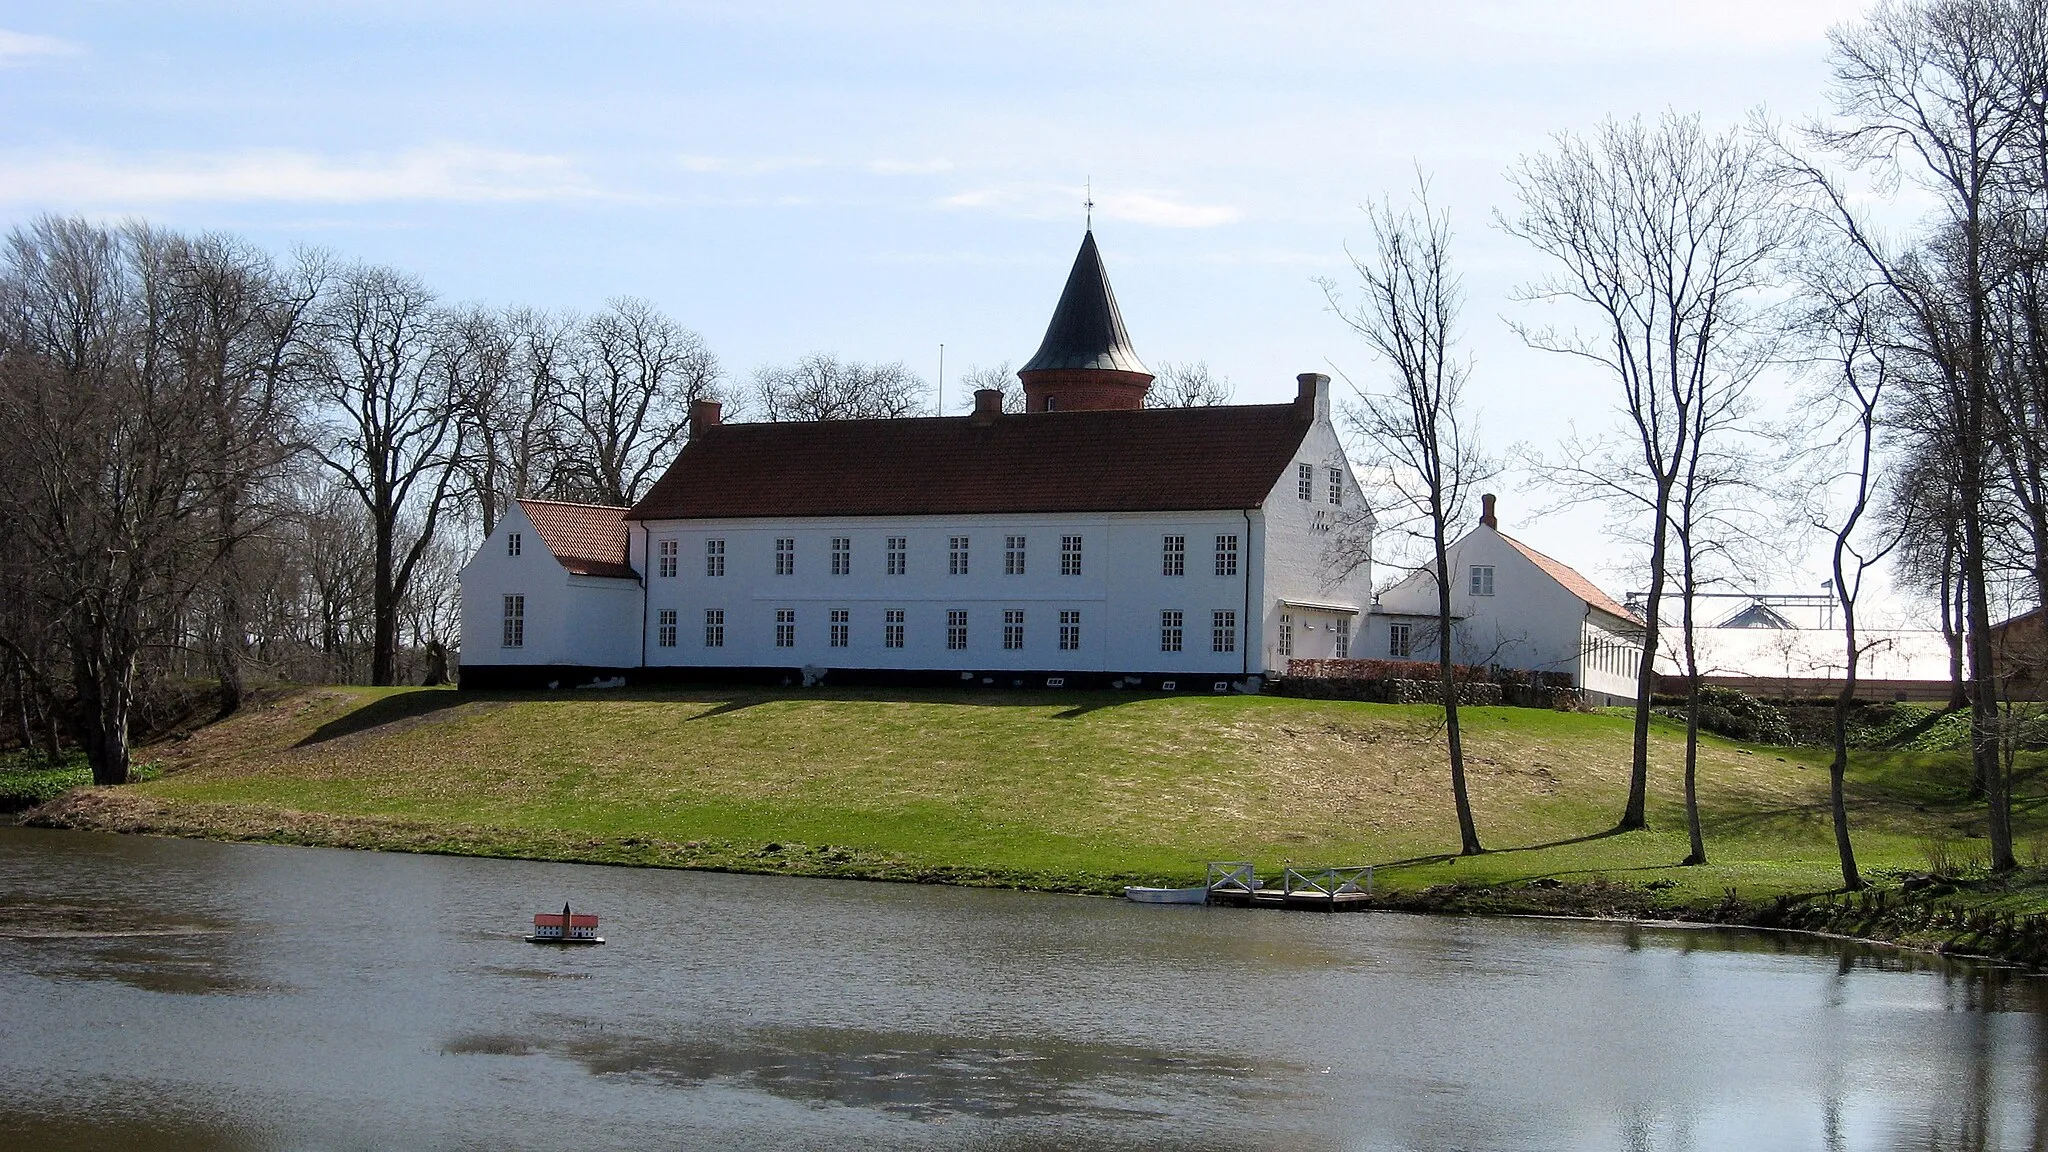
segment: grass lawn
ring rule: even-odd
[[[1699,777],[1710,865],[1675,868],[1686,849],[1680,794],[1681,730],[1660,720],[1654,742],[1649,832],[1608,836],[1627,792],[1628,717],[1497,708],[1465,709],[1470,785],[1486,855],[1459,860],[1442,855],[1457,842],[1436,708],[1277,698],[1065,693],[714,690],[463,693],[445,689],[305,688],[140,755],[164,775],[119,791],[126,816],[78,817],[82,824],[320,843],[1108,891],[1128,881],[1199,882],[1205,860],[1252,859],[1262,866],[1380,864],[1378,883],[1411,890],[1453,881],[1487,884],[1600,878],[1648,885],[1669,905],[1825,891],[1839,886],[1826,803],[1826,752],[1703,741]],[[1966,764],[1959,753],[1859,753],[1852,776],[1852,826],[1865,871],[1928,869],[1930,852],[1983,857],[1982,808],[1963,799]],[[2039,757],[2024,758],[2019,848],[2023,863],[2048,853]],[[2037,881],[2006,893],[2018,907],[2048,910],[2048,887]]]

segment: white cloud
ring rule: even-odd
[[[727,175],[760,175],[792,170],[818,167],[824,164],[822,160],[804,157],[727,157],[696,155],[684,155],[677,158],[683,168],[692,172]]]
[[[335,157],[302,151],[262,150],[214,154],[156,154],[133,158],[89,151],[42,155],[17,152],[0,160],[0,202],[106,206],[198,201],[263,201],[321,203],[416,201],[490,202],[616,199],[593,185],[570,160],[562,157],[459,147],[417,149],[392,156]]]
[[[48,36],[23,33],[0,29],[0,68],[38,57],[81,55],[83,47],[75,43]]]
[[[868,172],[880,175],[934,175],[950,171],[955,167],[950,161],[939,159],[920,161],[908,161],[879,159],[867,162],[864,167]]]
[[[1230,223],[1242,218],[1242,212],[1231,205],[1192,203],[1172,193],[1148,190],[1098,192],[1095,196],[1094,212],[1105,219],[1176,228],[1208,228]],[[1088,193],[1084,189],[1058,185],[1036,184],[973,189],[942,197],[937,204],[946,208],[979,210],[1033,219],[1067,218],[1076,215]]]

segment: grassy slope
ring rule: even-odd
[[[127,790],[203,833],[210,814],[277,810],[453,830],[454,840],[422,842],[424,848],[848,874],[919,875],[1101,891],[1128,877],[1198,882],[1206,859],[1253,859],[1270,871],[1284,858],[1303,865],[1412,862],[1380,878],[1410,888],[1452,880],[1495,882],[1544,877],[1672,881],[1666,899],[1824,891],[1838,883],[1827,816],[1825,754],[1818,750],[1752,749],[1708,737],[1699,766],[1711,866],[1671,868],[1685,852],[1678,774],[1679,732],[1660,725],[1653,761],[1651,832],[1606,837],[1626,793],[1627,718],[1503,708],[1466,710],[1473,797],[1483,840],[1499,851],[1471,860],[1425,859],[1456,843],[1435,709],[1276,698],[1060,694],[704,691],[501,694],[325,688],[304,691],[150,752],[167,775]],[[1979,833],[1982,810],[1961,801],[1956,754],[1860,754],[1852,787],[1857,846],[1865,867],[1925,868],[1928,838]],[[2021,823],[2021,857],[2039,853],[2048,825],[2030,794]],[[277,837],[321,840],[302,815]]]

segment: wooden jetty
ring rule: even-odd
[[[1212,862],[1207,866],[1208,903],[1239,907],[1332,912],[1364,910],[1371,905],[1373,870],[1371,866],[1337,867],[1309,870],[1285,866],[1280,887],[1268,887],[1256,877],[1252,862]]]

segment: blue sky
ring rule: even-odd
[[[1083,180],[1093,179],[1096,231],[1134,342],[1148,362],[1205,360],[1251,402],[1291,396],[1295,372],[1335,368],[1369,381],[1378,370],[1325,307],[1314,277],[1345,274],[1344,248],[1368,240],[1358,204],[1409,188],[1420,165],[1457,228],[1476,401],[1490,444],[1555,443],[1573,418],[1590,427],[1609,419],[1611,387],[1581,366],[1522,348],[1502,318],[1532,316],[1509,292],[1545,270],[1533,254],[1491,228],[1490,212],[1509,203],[1502,170],[1557,131],[1669,107],[1731,124],[1757,105],[1794,120],[1823,106],[1826,30],[1864,7],[1846,0],[1721,0],[1711,3],[865,3],[71,3],[0,3],[0,218],[11,224],[47,210],[236,231],[281,251],[303,243],[416,271],[451,299],[589,310],[615,294],[646,296],[703,335],[733,376],[816,349],[906,363],[933,379],[943,341],[949,377],[970,364],[1021,363],[1034,351],[1080,237]],[[1539,494],[1514,492],[1503,525],[1619,588],[1618,555],[1586,512],[1527,522]]]

